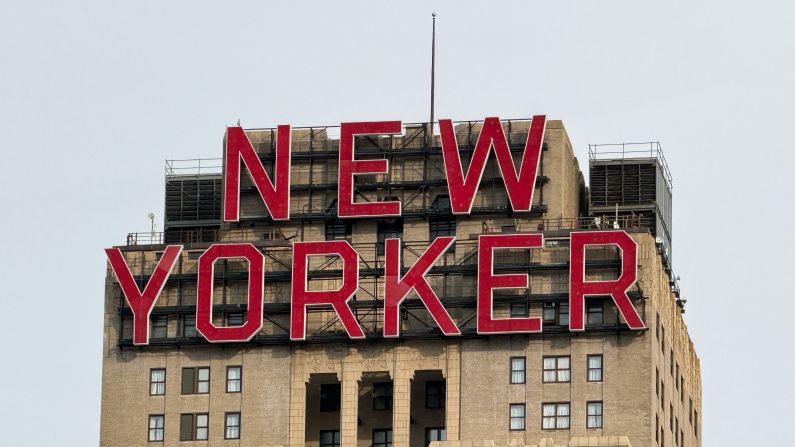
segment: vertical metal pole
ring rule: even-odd
[[[433,142],[433,133],[435,89],[435,26],[436,14],[435,11],[432,15],[432,55],[431,78],[430,107],[430,119],[428,127],[426,146],[430,146]]]

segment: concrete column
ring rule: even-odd
[[[460,346],[459,342],[453,342],[447,346],[446,384],[445,423],[447,440],[452,441],[456,441],[460,440],[460,395],[461,391],[460,352]]]
[[[392,426],[393,446],[408,447],[410,438],[410,407],[411,381],[415,371],[406,368],[404,364],[395,371],[393,378],[393,419]]]
[[[340,428],[341,442],[341,447],[357,447],[358,418],[358,401],[361,373],[359,369],[353,368],[351,364],[346,363],[342,372],[341,391],[341,424]]]

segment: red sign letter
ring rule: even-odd
[[[147,345],[149,341],[150,314],[182,249],[181,245],[168,245],[164,251],[142,293],[133,277],[121,252],[118,248],[110,248],[105,250],[113,271],[118,281],[125,298],[133,313],[133,345]]]
[[[596,231],[594,232],[572,232],[570,243],[570,295],[569,302],[570,314],[569,327],[570,331],[583,331],[585,325],[583,308],[586,296],[601,295],[610,295],[613,299],[622,316],[631,329],[644,329],[645,325],[626,293],[637,280],[637,243],[624,231]],[[620,277],[616,280],[608,281],[585,281],[585,248],[590,245],[616,245],[622,253],[622,269]]]
[[[375,135],[400,134],[402,125],[401,121],[386,121],[382,122],[358,122],[341,124],[339,149],[338,184],[338,216],[342,218],[377,216],[401,216],[401,203],[397,201],[355,203],[353,181],[355,175],[368,174],[383,174],[388,172],[388,161],[384,159],[372,160],[354,160],[354,139],[356,135]]]
[[[438,237],[401,279],[401,239],[385,239],[385,293],[384,316],[384,337],[399,337],[399,306],[409,292],[414,289],[436,323],[445,335],[460,335],[460,332],[424,276],[441,255],[451,246],[456,237]]]
[[[249,139],[242,127],[228,127],[224,169],[224,221],[239,221],[239,206],[241,161],[247,168],[251,177],[273,220],[289,220],[290,187],[291,151],[290,137],[291,133],[289,125],[280,125],[277,129],[277,138],[273,173],[276,180],[275,186],[271,181]]]
[[[530,248],[543,246],[543,236],[539,234],[520,234],[516,235],[480,235],[478,243],[478,285],[477,308],[477,330],[479,334],[512,333],[521,333],[542,332],[542,320],[538,317],[533,317],[493,319],[493,289],[520,288],[528,288],[529,274],[508,274],[494,275],[493,270],[493,253],[495,248]]]
[[[533,116],[528,134],[518,176],[512,157],[510,149],[498,117],[486,117],[473,152],[467,173],[463,172],[462,165],[455,133],[451,120],[445,119],[439,121],[443,156],[453,214],[470,214],[475,196],[483,175],[490,150],[493,145],[500,172],[504,182],[512,209],[516,212],[531,212],[532,200],[539,163],[545,128],[545,115]]]
[[[214,244],[199,257],[197,288],[196,330],[210,342],[242,342],[250,340],[258,333],[262,326],[263,306],[264,258],[261,252],[249,243],[240,243],[236,244]],[[218,259],[243,258],[247,260],[249,269],[248,284],[248,310],[245,323],[240,326],[218,327],[212,322],[214,279],[214,265]]]
[[[336,312],[349,337],[355,339],[364,338],[365,335],[347,302],[353,297],[358,287],[359,255],[347,241],[324,241],[322,242],[294,242],[293,247],[293,259],[290,338],[294,340],[304,340],[306,336],[306,307],[311,306],[331,304]],[[336,255],[343,259],[343,283],[340,289],[332,291],[309,291],[305,288],[307,284],[308,256]]]

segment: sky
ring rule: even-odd
[[[17,2],[0,1],[0,190],[3,254],[0,258],[0,314],[4,335],[0,340],[0,428],[4,445],[97,446],[99,430],[105,247],[123,244],[128,231],[147,231],[149,211],[162,218],[165,159],[221,156],[224,127],[239,120],[246,127],[329,125],[358,120],[428,120],[431,11],[438,12],[436,116],[453,120],[527,117],[537,113],[563,120],[584,171],[589,143],[660,140],[673,173],[673,261],[687,304],[686,321],[703,366],[703,445],[786,445],[791,441],[795,365],[791,319],[795,305],[786,285],[792,274],[793,198],[795,71],[795,3],[787,1],[489,1],[318,2],[102,1]]]

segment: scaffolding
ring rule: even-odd
[[[545,232],[546,247],[495,254],[495,273],[529,273],[531,288],[513,293],[494,291],[494,312],[505,317],[521,311],[526,315],[546,315],[551,307],[559,318],[568,302],[568,236],[574,230],[626,229],[645,233],[647,222],[632,215],[621,215],[618,219],[596,216],[546,217],[545,187],[551,180],[543,173],[547,143],[543,144],[531,213],[513,213],[499,168],[490,155],[469,216],[455,216],[451,212],[439,135],[430,136],[428,123],[408,123],[400,136],[355,136],[356,159],[388,159],[390,170],[386,174],[356,176],[354,191],[355,201],[401,200],[402,216],[394,222],[369,218],[380,230],[375,242],[361,243],[352,238],[350,221],[338,218],[336,205],[339,126],[291,128],[291,210],[289,222],[272,221],[249,175],[241,173],[239,222],[225,223],[221,221],[223,196],[222,159],[167,160],[164,232],[129,233],[126,251],[143,253],[159,250],[158,244],[181,243],[186,248],[164,290],[165,297],[151,315],[177,321],[179,329],[195,311],[196,254],[214,242],[252,242],[266,256],[264,328],[251,342],[261,344],[289,344],[291,242],[305,240],[304,226],[323,223],[327,239],[347,239],[359,253],[359,288],[350,305],[368,337],[379,337],[383,321],[384,237],[401,237],[404,262],[409,266],[427,247],[433,235],[456,235],[456,225],[473,227],[473,234],[460,234],[454,246],[428,274],[429,282],[466,337],[477,337],[476,320],[477,234]],[[221,320],[246,310],[238,292],[248,279],[244,263],[224,259],[217,264],[214,282],[223,291],[212,311]],[[401,336],[407,338],[434,338],[442,334],[419,299],[411,294],[401,305]],[[332,308],[309,307],[307,343],[349,340]],[[245,130],[267,173],[272,177],[275,154],[276,128]],[[464,169],[468,167],[483,121],[454,122],[454,129]],[[309,267],[308,279],[326,289],[338,288],[341,275],[339,260],[329,259]],[[530,119],[501,121],[515,163],[524,151]],[[587,271],[612,277],[621,267],[615,249],[595,255],[589,251]],[[593,331],[629,331],[608,299],[604,321],[587,325]],[[117,289],[121,326],[120,347],[132,346],[129,325],[132,313]],[[202,337],[178,329],[176,337],[152,339],[151,345],[186,345],[206,343]],[[418,241],[403,237],[403,223],[428,222],[430,238]],[[645,297],[640,281],[629,294],[640,314],[645,317]],[[137,263],[139,285],[146,283],[156,260]],[[544,333],[569,332],[565,320],[545,321]]]

